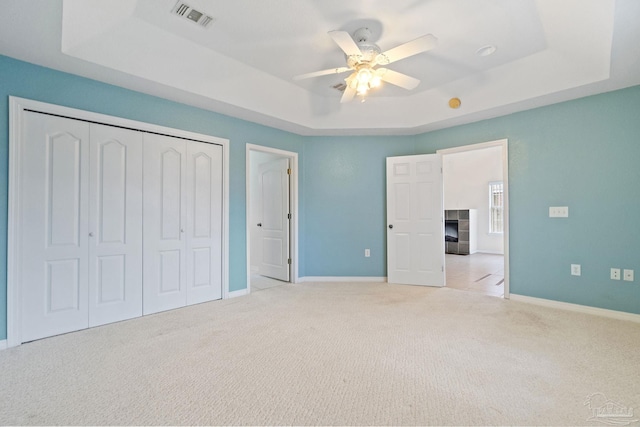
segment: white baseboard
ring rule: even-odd
[[[640,323],[640,314],[637,314],[587,306],[563,302],[539,298],[515,294],[511,293],[509,299],[513,301],[523,302],[571,311],[595,315],[621,320],[631,321],[633,322]]]
[[[227,299],[234,298],[246,295],[249,293],[247,288],[238,290],[234,291],[231,291],[227,293]]]
[[[7,340],[0,340],[0,350],[2,350],[7,349],[8,345],[7,344]]]
[[[495,251],[478,250],[474,253],[492,254],[497,255],[504,255],[504,252],[496,251]]]
[[[307,276],[305,277],[300,277],[297,283],[314,282],[366,282],[383,283],[387,282],[387,277],[377,277],[355,276],[347,276],[343,277],[337,276]]]

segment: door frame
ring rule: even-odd
[[[8,191],[7,266],[7,347],[21,345],[21,291],[18,285],[20,278],[21,249],[20,244],[21,230],[23,226],[21,219],[21,155],[20,144],[22,137],[22,126],[24,114],[28,111],[60,116],[72,119],[114,126],[133,130],[160,134],[190,140],[221,145],[223,149],[223,168],[222,253],[222,299],[229,298],[229,154],[229,140],[221,138],[167,127],[53,104],[10,96],[9,101],[9,158]]]
[[[247,283],[247,293],[251,293],[251,208],[251,152],[260,152],[279,155],[279,156],[290,160],[290,167],[292,171],[290,177],[290,200],[289,200],[292,219],[290,223],[289,248],[289,252],[292,260],[290,274],[290,283],[299,283],[299,273],[298,226],[299,222],[298,207],[298,153],[254,144],[246,143],[246,192],[246,261]]]
[[[437,153],[444,155],[457,153],[468,152],[494,147],[501,147],[502,151],[501,155],[502,159],[502,175],[504,191],[503,201],[504,227],[503,237],[504,257],[504,299],[510,299],[509,260],[509,236],[510,232],[509,223],[509,198],[508,167],[508,139],[503,139],[480,143],[437,150]],[[445,269],[445,284],[446,282],[446,267]]]

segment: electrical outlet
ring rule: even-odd
[[[365,249],[365,257],[370,257],[370,249]]]
[[[611,268],[610,272],[610,276],[611,280],[620,280],[621,278],[621,270],[618,268]]]
[[[623,279],[626,281],[634,281],[634,270],[630,269],[624,269],[623,272]]]
[[[568,211],[568,207],[564,206],[566,207],[549,207],[549,217],[567,217],[569,216]]]
[[[571,275],[576,276],[581,276],[581,265],[579,264],[571,264]]]

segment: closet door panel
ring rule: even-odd
[[[88,184],[89,125],[84,122],[37,113],[27,112],[24,116],[20,157],[21,183],[21,228],[20,247],[22,263],[20,267],[20,286],[22,305],[22,342],[86,328],[88,324],[87,285],[88,250]]]
[[[204,143],[188,142],[187,149],[187,304],[193,304],[222,298],[222,147],[217,145]]]
[[[142,156],[143,152],[141,132],[102,125],[92,124],[90,130],[90,172],[89,275],[89,327],[142,316]]]
[[[187,298],[186,279],[186,236],[185,232],[186,212],[186,141],[176,138],[151,134],[144,134],[144,168],[143,187],[144,191],[143,222],[143,272],[143,313],[147,314],[179,307],[186,305]]]

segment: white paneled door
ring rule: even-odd
[[[94,124],[90,125],[89,219],[89,326],[95,326],[140,316],[142,315],[142,159],[143,152],[141,132],[103,125]]]
[[[10,176],[8,301],[8,340],[12,345],[184,306],[223,298],[224,218],[224,140],[202,136],[206,142],[98,123],[92,112],[85,120],[71,117],[85,117],[83,112],[55,107],[52,114],[12,109],[12,125]],[[120,123],[106,116],[106,123]],[[51,112],[43,103],[37,106]]]
[[[290,281],[289,254],[289,226],[290,222],[289,191],[289,158],[283,158],[260,164],[259,169],[260,215],[260,222],[258,223],[262,256],[259,268],[260,275],[266,276],[285,281]]]
[[[186,305],[186,236],[185,232],[186,222],[186,141],[176,138],[153,134],[144,134],[144,210],[145,214],[143,230],[144,252],[144,271],[143,288],[144,296],[143,313],[147,314],[184,306]]]
[[[29,112],[24,115],[23,128],[23,140],[21,146],[22,220],[20,283],[22,306],[22,342],[81,329],[88,327],[88,224],[89,210],[88,195],[89,123]]]
[[[222,298],[222,188],[223,184],[222,167],[222,147],[217,145],[193,142],[187,142],[187,168],[186,172],[187,192],[186,196],[187,200],[187,236],[186,262],[187,304],[193,304]]]
[[[389,283],[435,286],[444,286],[444,248],[443,225],[443,194],[441,160],[440,154],[393,157],[387,158],[387,266]]]
[[[222,297],[222,249],[221,245],[222,221],[222,147],[215,145],[188,141],[172,137],[145,133],[144,140],[144,280],[144,296],[143,313],[148,314],[180,307],[190,304],[218,299]]]
[[[26,341],[135,317],[142,314],[142,172],[142,138],[139,132],[48,115],[30,112],[25,114],[21,151],[22,204],[23,219],[21,250],[22,340]]]

